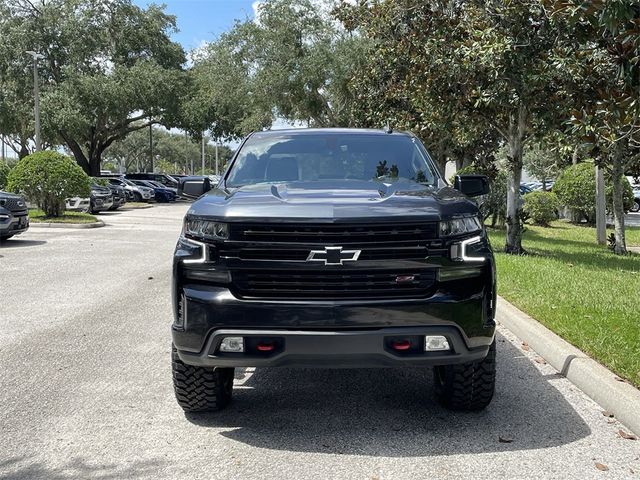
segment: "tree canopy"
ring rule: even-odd
[[[2,0],[0,51],[0,66],[8,106],[31,95],[24,85],[32,61],[24,52],[31,49],[45,56],[39,63],[39,76],[42,83],[42,120],[45,137],[52,142],[65,144],[73,153],[78,164],[89,174],[98,174],[102,154],[114,141],[151,123],[160,122],[169,125],[177,121],[179,101],[186,83],[182,67],[186,59],[181,46],[170,40],[169,35],[175,27],[175,19],[165,13],[162,8],[153,5],[145,9],[136,6],[129,0],[51,0],[36,2],[17,0]],[[31,132],[30,124],[19,125],[3,107],[3,124],[21,137]],[[23,120],[30,117],[23,112],[19,115]]]

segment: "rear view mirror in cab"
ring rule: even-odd
[[[178,195],[190,198],[197,198],[212,189],[210,180],[208,177],[198,176],[191,176],[189,177],[184,177],[179,179]]]
[[[454,188],[466,195],[472,197],[484,195],[490,193],[489,181],[488,177],[481,175],[455,175]]]

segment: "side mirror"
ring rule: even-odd
[[[454,188],[466,195],[472,197],[484,195],[490,193],[489,181],[488,177],[483,175],[456,175],[454,181]]]
[[[178,195],[190,198],[197,198],[212,189],[209,177],[195,176],[190,177],[185,177],[181,178],[178,187]]]

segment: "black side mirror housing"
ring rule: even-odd
[[[178,187],[178,195],[187,198],[197,198],[212,189],[211,183],[209,178],[204,176],[190,176],[188,177],[184,177],[180,179]]]
[[[490,193],[489,181],[488,177],[483,175],[456,175],[454,181],[454,188],[466,195],[470,197],[474,197],[484,195]]]

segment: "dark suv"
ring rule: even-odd
[[[183,229],[175,251],[173,273],[174,320],[172,361],[174,386],[178,403],[186,412],[223,409],[231,397],[235,367],[369,367],[434,366],[437,398],[448,408],[473,411],[486,407],[493,397],[495,377],[495,263],[478,208],[468,197],[488,193],[487,178],[479,176],[456,176],[455,189],[448,185],[420,141],[410,134],[348,129],[311,129],[254,133],[245,139],[217,187],[195,201],[185,217]],[[189,177],[180,180],[180,194],[197,197],[210,188],[208,179]]]
[[[25,232],[29,227],[29,222],[28,211],[26,203],[22,196],[0,191],[0,240],[5,240],[10,238],[15,235]]]

